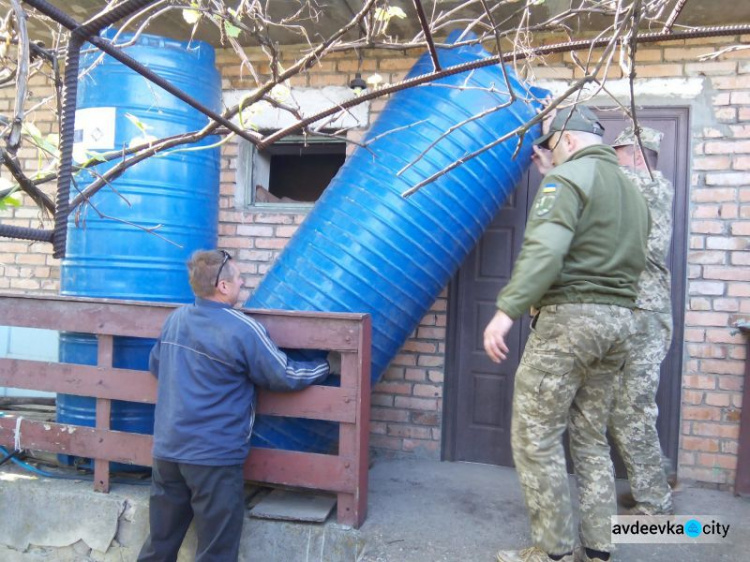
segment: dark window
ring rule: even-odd
[[[241,191],[244,195],[244,204],[260,205],[271,204],[296,205],[294,204],[309,205],[317,201],[346,159],[346,142],[326,138],[303,139],[292,137],[283,140],[264,150],[258,151],[251,143],[241,142],[238,172],[238,181]]]

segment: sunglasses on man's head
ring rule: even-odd
[[[218,283],[223,269],[228,260],[232,259],[232,257],[228,252],[224,250],[220,250],[223,255],[223,260],[218,270],[215,282],[215,287],[218,287]]]

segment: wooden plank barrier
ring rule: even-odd
[[[108,493],[110,485],[109,462],[151,466],[152,436],[110,430],[111,399],[154,404],[156,399],[156,381],[149,372],[112,368],[113,336],[156,338],[166,317],[178,305],[97,299],[30,296],[0,293],[0,325],[95,334],[98,338],[98,362],[95,366],[0,358],[0,386],[77,395],[96,398],[95,428],[22,419],[7,413],[0,418],[0,445],[12,450],[19,438],[21,449],[44,451],[94,459],[94,489]],[[328,455],[253,447],[245,465],[245,478],[257,482],[333,492],[337,495],[337,518],[339,523],[359,528],[366,516],[370,395],[370,361],[371,327],[369,314],[295,312],[242,309],[264,325],[278,346],[286,348],[336,350],[342,354],[341,387],[313,386],[297,393],[276,393],[260,390],[258,396],[258,414],[326,420],[340,423],[338,454]]]

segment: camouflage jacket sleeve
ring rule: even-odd
[[[639,278],[636,306],[642,309],[663,312],[671,311],[671,287],[670,274],[666,264],[672,237],[672,211],[674,195],[674,187],[659,171],[653,171],[653,179],[647,171],[640,172],[624,167],[623,170],[628,177],[637,187],[647,201],[652,220],[648,241],[648,250],[646,267]]]
[[[563,267],[563,261],[570,247],[583,206],[584,194],[569,181],[552,173],[545,177],[538,191],[530,212],[520,254],[514,266],[510,281],[497,297],[497,307],[513,319],[517,319],[539,301],[558,277]]]

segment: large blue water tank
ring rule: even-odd
[[[217,243],[220,153],[217,147],[194,150],[217,142],[215,136],[168,154],[155,156],[136,165],[92,197],[91,202],[74,211],[69,220],[66,253],[61,270],[61,295],[163,302],[190,302],[193,298],[185,270],[185,261],[195,250],[216,248]],[[159,138],[200,130],[209,122],[207,117],[115,60],[90,47],[82,57],[81,70],[94,65],[79,83],[76,119],[76,150],[79,157],[126,147],[150,137]],[[214,111],[221,110],[221,83],[212,46],[198,41],[185,42],[141,34],[125,52]],[[112,409],[112,427],[126,432],[153,433],[153,405],[114,402]],[[154,340],[130,338],[115,338],[114,363],[117,367],[148,370],[148,355]],[[57,418],[60,422],[91,426],[95,424],[95,399],[59,394],[57,401]],[[96,341],[91,335],[61,334],[60,360],[67,363],[96,364]],[[83,187],[94,178],[84,171],[76,181]],[[94,167],[99,174],[115,165],[115,161]],[[122,34],[116,42],[133,42],[132,35]],[[102,35],[112,39],[115,30],[107,30]]]
[[[526,133],[521,144],[515,136],[436,179],[407,199],[401,193],[464,156],[487,145],[533,118],[539,107],[538,100],[547,93],[521,84],[507,68],[513,98],[498,66],[489,66],[395,93],[365,138],[366,148],[358,147],[345,163],[247,303],[247,307],[313,311],[366,312],[372,316],[372,381],[376,382],[475,244],[529,166],[533,141],[539,133],[537,126]],[[256,444],[306,450],[323,450],[335,434],[331,424],[263,417],[256,422]],[[438,50],[443,68],[491,56],[478,45]],[[431,59],[426,53],[409,72],[409,78],[433,71]],[[399,170],[416,161],[414,165],[399,176]]]

